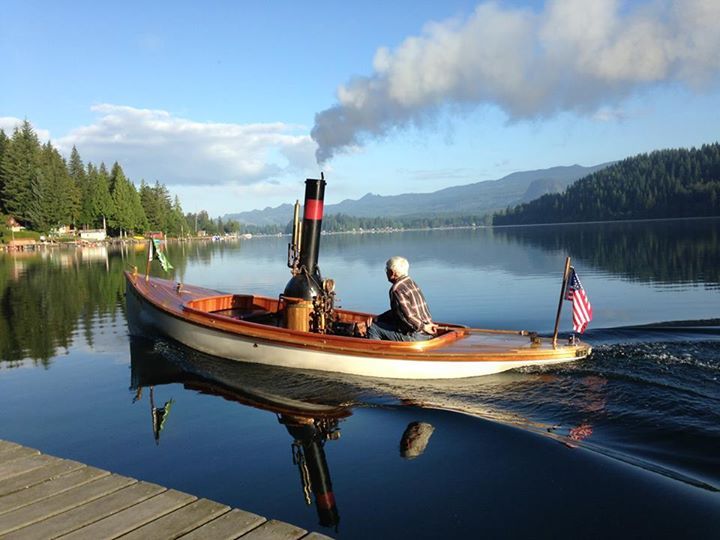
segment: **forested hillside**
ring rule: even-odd
[[[496,225],[635,219],[713,216],[720,215],[720,143],[704,145],[700,148],[662,150],[629,158],[589,175],[572,185],[562,194],[545,195],[534,201],[517,206],[495,215],[493,220]]]

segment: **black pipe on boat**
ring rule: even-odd
[[[324,193],[326,183],[322,174],[320,179],[306,179],[306,187],[302,228],[302,246],[300,256],[300,267],[304,266],[311,275],[320,275],[318,261],[320,238],[324,206]]]
[[[284,296],[310,300],[315,296],[322,296],[322,279],[318,263],[319,247],[324,205],[324,193],[326,184],[323,173],[320,179],[306,179],[306,185],[302,226],[301,243],[299,258],[299,273],[293,276],[287,284],[284,292]]]

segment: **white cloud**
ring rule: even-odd
[[[409,37],[393,50],[383,47],[375,53],[373,74],[354,78],[337,90],[338,104],[316,115],[312,136],[318,144],[317,158],[320,163],[351,146],[362,144],[363,138],[381,136],[398,127],[421,124],[448,104],[456,112],[486,103],[498,106],[513,120],[549,117],[564,111],[593,115],[600,109],[612,106],[631,94],[657,84],[681,84],[697,90],[717,83],[720,75],[720,33],[716,28],[720,15],[720,3],[716,0],[648,0],[643,3],[617,0],[548,0],[541,11],[506,6],[492,1],[480,4],[468,19],[429,23],[419,36]],[[607,120],[610,116],[601,112],[598,118]]]
[[[67,156],[74,144],[83,159],[97,164],[103,160],[109,165],[116,160],[120,163],[128,176],[137,182],[141,179],[151,182],[158,181],[167,185],[190,185],[199,186],[233,184],[246,185],[271,181],[289,174],[304,174],[309,167],[315,168],[312,155],[316,146],[302,127],[281,123],[251,124],[238,124],[199,122],[175,116],[169,112],[109,104],[99,104],[91,108],[99,117],[94,124],[74,129],[55,143]]]
[[[0,129],[2,129],[8,137],[11,137],[16,127],[20,127],[24,120],[13,117],[0,117]],[[47,142],[50,138],[50,132],[47,130],[39,129],[33,125],[33,129],[39,140],[43,143]]]

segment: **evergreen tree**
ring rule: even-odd
[[[153,191],[158,202],[158,206],[160,210],[160,214],[158,217],[159,230],[167,232],[171,225],[171,221],[172,205],[170,195],[165,185],[156,181]]]
[[[46,150],[49,144],[43,146],[41,157],[41,165],[31,179],[31,189],[32,197],[27,215],[29,227],[40,232],[48,233],[55,223],[57,218],[57,209],[56,200],[53,193],[52,163],[49,160],[49,154]]]
[[[179,231],[179,223],[173,223],[173,209],[169,193],[165,186],[156,181],[155,185],[151,187],[142,181],[140,191],[140,199],[147,218],[149,228],[154,231],[169,232],[170,228],[176,225],[178,226],[178,230],[172,232],[176,235]]]
[[[83,201],[81,214],[83,223],[91,227],[106,227],[106,223],[107,217],[113,214],[113,201],[109,189],[109,176],[104,164],[101,164],[100,168],[96,168],[93,164],[89,163],[87,174],[87,188],[83,197]]]
[[[78,225],[81,223],[81,218],[83,203],[83,197],[87,190],[87,176],[84,164],[75,146],[73,146],[71,153],[70,160],[68,164],[68,173],[76,187],[79,198],[78,203],[78,214],[75,220],[75,224]]]
[[[110,193],[110,177],[105,165],[102,161],[98,170],[96,180],[95,195],[96,215],[102,223],[103,230],[107,228],[107,219],[114,215],[114,205],[112,197]]]
[[[48,154],[47,158],[53,178],[57,209],[58,225],[77,225],[80,214],[81,196],[80,188],[73,178],[69,175],[67,164],[58,151],[48,143],[48,147],[46,151]]]
[[[77,188],[67,172],[67,168],[64,160],[57,150],[48,142],[42,147],[41,156],[41,166],[38,173],[32,180],[32,186],[33,198],[30,210],[31,225],[34,230],[47,233],[54,228],[71,223],[77,218],[79,206],[79,194]]]
[[[81,176],[74,176],[81,179],[80,187],[81,195],[80,216],[79,221],[85,229],[95,227],[96,214],[95,216],[94,193],[95,179],[97,176],[97,169],[92,163],[88,163],[86,172]]]
[[[109,223],[112,228],[117,229],[121,237],[129,230],[133,229],[135,225],[135,220],[133,214],[133,204],[132,187],[130,182],[126,177],[120,165],[115,161],[110,174],[110,190],[113,201],[113,212],[110,218]]]
[[[41,148],[38,138],[29,122],[25,120],[21,126],[15,129],[12,137],[3,154],[2,165],[3,190],[2,197],[5,210],[19,221],[27,225],[30,224],[30,216],[33,199],[33,184],[40,172],[40,156]]]
[[[149,231],[162,231],[163,229],[160,219],[162,212],[159,201],[153,188],[147,184],[143,180],[139,191],[140,201],[147,219]]]
[[[134,184],[130,183],[131,191],[131,203],[132,225],[131,229],[135,232],[143,232],[148,230],[148,221],[141,202],[140,196]]]
[[[0,130],[0,214],[5,213],[5,210],[3,198],[4,186],[4,176],[2,166],[3,156],[7,147],[9,143],[9,139],[5,133],[1,128]]]
[[[202,210],[198,216],[198,224],[199,230],[205,230],[208,235],[214,235],[216,231],[216,225],[205,210]]]
[[[116,161],[110,173],[110,188],[114,204],[113,209],[113,215],[110,221],[110,226],[117,230],[123,236],[130,232],[143,231],[147,228],[147,219],[138,193],[134,185],[125,175],[120,165]]]
[[[85,166],[75,146],[73,146],[69,163],[68,164],[68,174],[79,187],[81,187],[85,184],[86,176]]]
[[[189,228],[181,207],[180,200],[176,194],[169,216],[168,233],[178,237],[189,233]]]
[[[236,234],[240,232],[241,226],[240,228],[240,223],[234,220],[230,220],[226,225],[226,227],[227,231],[233,234]]]

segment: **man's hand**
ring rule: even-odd
[[[433,323],[427,323],[423,325],[422,330],[424,332],[427,334],[431,335],[435,335],[437,333],[437,329],[438,329],[437,325]]]

